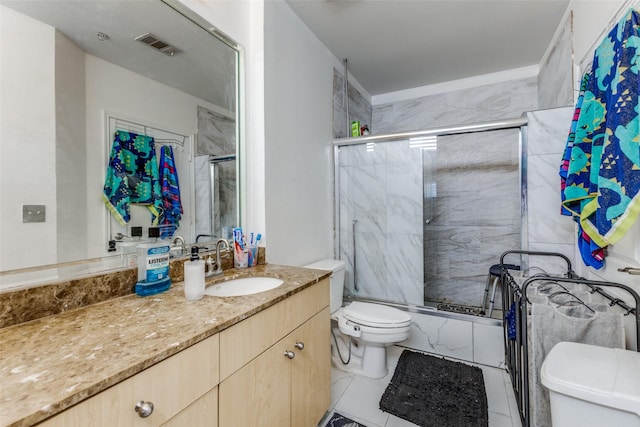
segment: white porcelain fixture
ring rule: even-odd
[[[206,288],[205,295],[224,297],[248,295],[267,291],[276,288],[284,283],[281,279],[269,277],[249,277],[245,278],[235,279],[215,284]]]
[[[574,427],[617,426],[640,427],[640,353],[628,350],[608,348],[578,343],[561,342],[552,348],[541,367],[541,380],[543,385],[549,389],[552,423],[554,427]]]
[[[331,328],[335,338],[332,342],[332,361],[337,368],[372,378],[380,378],[387,375],[387,368],[386,347],[406,340],[409,336],[411,317],[408,313],[382,304],[367,303],[356,301],[342,308],[342,300],[344,288],[345,268],[345,261],[326,259],[304,267],[332,271],[330,282],[330,303],[331,317],[337,325]]]

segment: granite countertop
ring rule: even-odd
[[[328,271],[266,264],[243,270],[228,269],[223,276],[207,280],[207,284],[240,277],[261,276],[277,277],[284,280],[284,284],[270,291],[244,296],[220,298],[206,295],[199,301],[187,301],[184,296],[183,282],[174,283],[167,292],[143,298],[132,294],[74,310],[0,329],[0,426],[31,426],[111,386],[120,382],[202,340],[330,276]]]

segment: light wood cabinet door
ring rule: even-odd
[[[292,333],[287,339],[291,344],[302,343],[304,349],[295,348],[296,356],[292,361],[291,390],[291,426],[316,426],[329,407],[331,398],[330,324],[329,313],[329,308],[327,307]]]
[[[194,402],[168,421],[161,426],[163,427],[218,427],[218,387],[216,387]]]
[[[331,379],[329,307],[327,307],[221,383],[219,401],[220,427],[253,426],[251,427],[315,427],[330,406]]]
[[[222,382],[219,387],[219,426],[224,427],[248,426],[257,427],[283,427],[290,426],[290,402],[291,360],[286,357],[287,346],[284,340],[277,343]]]

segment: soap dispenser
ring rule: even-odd
[[[184,284],[185,298],[188,300],[200,300],[204,294],[205,286],[205,262],[199,258],[198,252],[198,248],[195,246],[191,248],[191,255],[190,260],[184,263]]]

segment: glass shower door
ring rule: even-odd
[[[436,178],[434,184],[437,190],[431,221],[425,221],[424,229],[425,251],[425,303],[444,303],[463,307],[453,307],[454,311],[473,312],[461,308],[481,307],[489,266],[497,263],[503,251],[521,248],[521,205],[519,129],[507,129],[442,136],[438,139],[438,158],[431,167]]]
[[[339,231],[339,255],[347,264],[346,294],[354,297],[421,306],[437,306],[447,310],[442,304],[462,307],[464,312],[479,312],[489,267],[497,262],[504,251],[521,247],[522,214],[520,177],[521,153],[519,128],[511,128],[416,139],[339,146],[337,160]]]
[[[340,246],[340,259],[347,261],[347,293],[359,298],[366,298],[406,304],[422,305],[424,300],[423,269],[423,185],[422,150],[409,146],[409,140],[340,147],[338,158]]]

